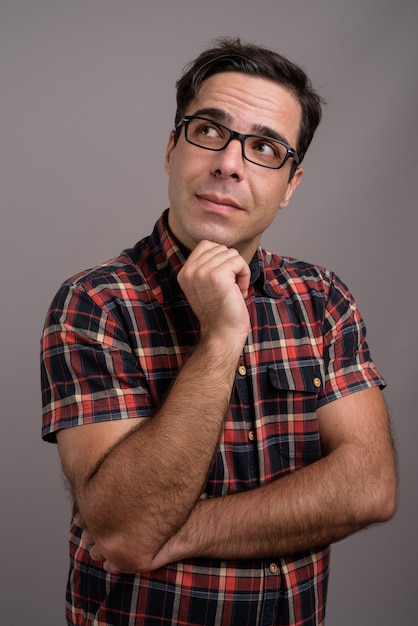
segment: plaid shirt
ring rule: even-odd
[[[315,409],[328,402],[358,390],[384,383],[370,359],[363,322],[345,285],[331,272],[259,249],[251,262],[251,285],[247,301],[252,327],[237,367],[235,384],[220,444],[202,497],[215,497],[255,488],[318,460],[322,455]],[[43,438],[54,442],[57,429],[106,420],[148,417],[155,412],[191,348],[199,339],[198,323],[175,279],[185,256],[168,232],[164,213],[151,235],[115,259],[63,283],[50,308],[42,341]],[[329,564],[329,547],[285,557],[272,556],[268,559],[228,561],[201,559],[185,560],[145,574],[113,576],[108,574],[92,559],[80,538],[81,529],[73,525],[70,536],[71,565],[67,591],[67,623],[82,625],[197,625],[242,626],[269,625],[316,626],[323,623]]]

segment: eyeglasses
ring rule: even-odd
[[[233,139],[237,139],[241,144],[243,158],[250,162],[265,168],[276,169],[282,168],[289,158],[293,158],[297,168],[299,161],[296,151],[284,142],[270,137],[239,133],[223,125],[205,117],[195,116],[185,116],[178,125],[177,129],[184,125],[186,139],[189,143],[204,149],[215,151],[222,151]]]

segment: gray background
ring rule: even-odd
[[[273,47],[303,64],[328,103],[323,122],[305,161],[305,178],[286,211],[281,212],[263,241],[267,247],[333,268],[350,285],[367,323],[373,355],[389,384],[386,395],[393,417],[400,456],[401,495],[398,513],[391,523],[362,532],[334,547],[327,624],[333,626],[415,624],[417,541],[417,427],[415,406],[417,331],[409,332],[417,311],[416,274],[413,263],[417,245],[417,47],[418,2],[411,0],[253,0],[169,1],[51,0],[0,0],[0,29],[1,349],[1,599],[0,622],[6,626],[62,625],[67,559],[68,502],[60,472],[56,447],[40,441],[40,402],[37,345],[47,307],[60,282],[77,271],[107,259],[148,233],[167,202],[163,155],[175,108],[175,81],[185,64],[215,37],[228,34]]]

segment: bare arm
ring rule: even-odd
[[[337,400],[319,409],[318,414],[322,439],[328,455],[315,463],[260,488],[239,494],[199,502],[187,522],[177,535],[170,540],[153,562],[153,568],[169,562],[195,556],[226,559],[255,558],[287,555],[334,542],[372,523],[387,521],[394,514],[396,495],[396,475],[394,457],[386,409],[382,394],[378,388],[371,388]]]
[[[183,526],[200,496],[215,453],[229,403],[237,362],[249,330],[249,318],[244,300],[249,282],[250,269],[236,251],[208,242],[201,242],[191,255],[179,275],[179,281],[200,322],[201,330],[200,341],[180,372],[160,410],[143,424],[133,420],[89,425],[61,430],[57,436],[64,470],[70,482],[82,524],[94,539],[97,551],[123,571],[137,571],[148,568],[152,559],[166,542]]]

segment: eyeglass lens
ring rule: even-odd
[[[225,127],[214,122],[196,117],[189,119],[186,123],[186,139],[193,144],[206,149],[218,151],[226,147],[232,137],[233,131]],[[285,160],[288,154],[288,148],[277,141],[269,138],[250,135],[245,137],[245,139],[239,138],[243,147],[244,155],[246,159],[256,164],[267,167],[276,168],[280,166]]]

